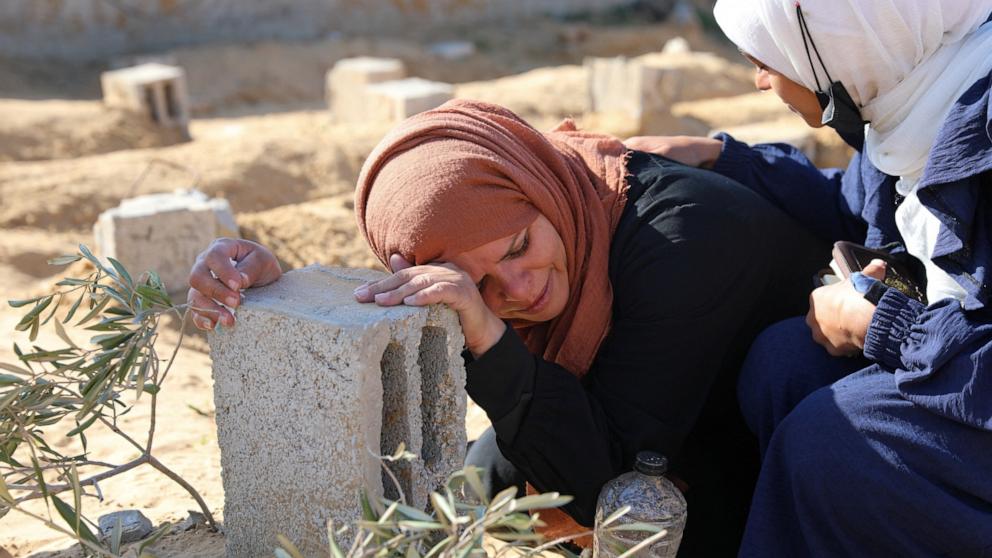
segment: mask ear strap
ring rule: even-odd
[[[829,85],[834,81],[830,75],[813,40],[801,8],[800,2],[798,0],[795,5],[801,33],[804,45],[809,62],[814,75],[818,90],[824,90],[820,84],[810,50],[811,45],[813,50],[816,55],[821,67],[825,74]]]

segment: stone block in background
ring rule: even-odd
[[[677,45],[662,53],[653,53],[634,58],[590,58],[585,61],[587,71],[590,109],[595,113],[621,115],[637,123],[639,134],[673,135],[678,134],[698,135],[706,132],[708,128],[691,119],[684,119],[672,114],[672,106],[680,102],[737,95],[753,91],[752,73],[742,65],[731,63],[711,53],[687,52]]]
[[[402,467],[391,464],[409,504],[424,509],[428,504],[429,491],[442,485],[448,475],[462,466],[465,449],[465,373],[460,353],[464,343],[456,313],[442,306],[386,308],[354,301],[353,290],[365,282],[384,275],[376,271],[312,266],[287,273],[273,285],[247,290],[234,327],[210,334],[216,414],[225,498],[226,555],[230,557],[269,557],[279,532],[295,542],[306,556],[326,555],[326,522],[351,523],[359,517],[358,494],[363,488],[372,497],[397,495],[374,454],[392,453],[401,441],[421,458]]]
[[[447,101],[452,99],[454,95],[454,89],[452,85],[418,78],[409,78],[401,80],[392,81],[371,85],[367,88],[368,111],[367,115],[369,120],[382,122],[399,122],[411,116],[437,107]]]
[[[109,107],[121,108],[145,114],[151,119],[160,125],[180,128],[186,131],[189,121],[189,99],[184,71],[182,67],[157,63],[145,63],[136,66],[108,71],[101,74],[101,82],[104,103]]]
[[[372,84],[402,79],[406,77],[406,71],[403,63],[400,59],[368,57],[354,57],[340,60],[327,72],[325,90],[328,106],[335,121],[342,122],[367,122],[366,87]]]
[[[116,207],[102,213],[94,226],[95,243],[99,256],[119,259],[134,275],[151,270],[157,271],[170,293],[184,292],[187,287],[188,273],[197,255],[219,236],[238,236],[237,227],[227,199],[210,199],[201,192],[194,190],[181,190],[173,193],[152,194],[124,200]]]
[[[431,44],[428,48],[429,52],[442,59],[451,61],[460,60],[470,57],[476,53],[476,48],[474,43],[470,41],[451,40],[453,41],[443,41]]]

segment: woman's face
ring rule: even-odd
[[[822,127],[822,116],[823,112],[815,93],[809,89],[791,80],[775,70],[768,67],[757,59],[745,53],[744,57],[756,66],[755,83],[756,88],[761,91],[772,91],[794,112],[803,118],[808,125],[814,128]]]
[[[486,306],[502,319],[515,319],[536,322],[546,322],[556,317],[564,310],[569,294],[565,249],[561,238],[551,223],[543,215],[539,215],[531,224],[516,234],[487,243],[472,250],[461,253],[446,259],[465,271],[476,282]]]

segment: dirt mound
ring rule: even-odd
[[[665,23],[608,25],[595,25],[536,18],[515,26],[497,25],[452,27],[411,32],[407,36],[382,39],[336,35],[321,40],[297,42],[270,41],[233,45],[211,45],[175,49],[161,56],[185,68],[193,113],[197,115],[229,114],[248,104],[280,104],[311,108],[323,105],[326,73],[338,59],[357,56],[376,56],[398,58],[405,63],[408,75],[450,83],[462,83],[494,79],[548,66],[580,64],[586,56],[635,56],[659,50],[668,39],[684,35],[695,50],[723,49],[724,45],[692,28]],[[452,39],[472,42],[477,48],[472,55],[456,60],[444,59],[431,51],[430,43]]]
[[[0,100],[0,114],[5,115],[0,121],[0,161],[64,159],[123,150],[167,146],[186,141],[185,134],[177,129],[158,126],[144,116],[126,111],[107,108],[97,101],[36,101]]]
[[[582,66],[574,65],[536,69],[521,74],[489,81],[472,82],[461,84],[455,87],[455,96],[461,98],[469,98],[498,104],[510,109],[540,129],[545,128],[541,124],[567,117],[579,116],[588,111],[589,105],[587,90],[587,72]]]
[[[27,226],[56,231],[89,230],[99,214],[128,197],[195,186],[209,195],[228,198],[235,212],[251,212],[352,191],[362,161],[385,131],[383,127],[333,126],[323,111],[279,114],[233,120],[217,119],[194,123],[191,129],[195,141],[180,145],[155,149],[133,150],[61,161],[19,162],[0,165],[0,228]]]
[[[243,237],[260,243],[273,250],[284,269],[298,268],[314,263],[336,266],[383,269],[368,247],[356,227],[351,193],[277,208],[262,212],[238,215],[237,221]]]

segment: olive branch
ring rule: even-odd
[[[13,308],[30,307],[14,329],[27,332],[31,347],[12,346],[19,362],[0,364],[0,518],[14,508],[78,540],[89,554],[116,556],[120,550],[120,525],[104,543],[93,532],[94,523],[82,515],[83,496],[103,498],[98,483],[146,464],[184,488],[198,504],[211,529],[217,526],[207,505],[192,486],[153,455],[158,395],[182,344],[187,314],[187,305],[174,305],[157,273],[149,271],[135,279],[119,261],[108,257],[109,266],[100,261],[82,244],[78,253],[49,260],[52,265],[65,265],[86,259],[94,270],[83,278],[66,277],[56,283],[56,292],[28,299],[8,301]],[[85,432],[99,422],[137,450],[139,456],[125,463],[115,464],[91,459]],[[145,398],[150,408],[147,436],[141,443],[118,427],[118,420]],[[156,349],[161,319],[173,314],[179,321],[179,340],[168,358],[162,358]],[[69,430],[66,436],[78,438],[83,452],[68,455],[52,447],[55,424]],[[65,346],[49,350],[34,343],[41,327],[51,324]],[[83,315],[73,324],[95,334],[83,347],[72,340],[65,327],[79,314]],[[46,500],[47,518],[19,507],[22,502],[42,498]],[[139,554],[172,526],[165,524],[140,546]],[[50,507],[54,508],[69,529],[54,523]],[[63,316],[56,317],[64,302],[74,301]],[[59,498],[60,493],[72,491],[72,503]]]

